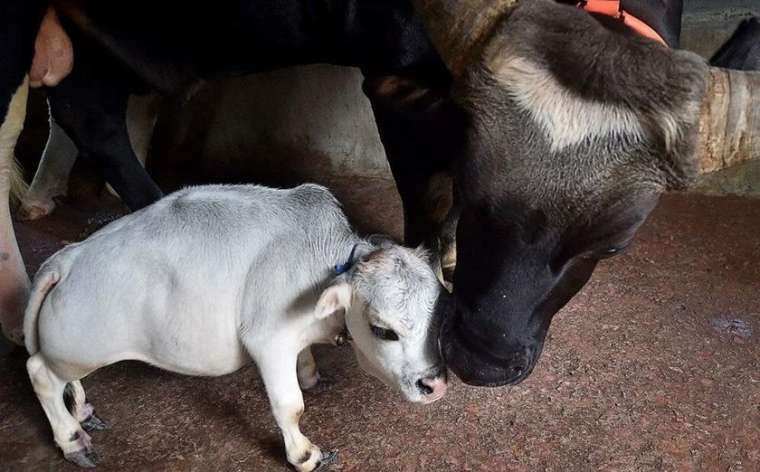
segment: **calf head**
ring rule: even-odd
[[[340,312],[344,313],[346,326],[353,340],[352,345],[359,364],[364,370],[400,392],[409,401],[429,403],[442,397],[446,390],[446,372],[438,347],[439,327],[434,318],[435,306],[442,289],[423,252],[385,243],[382,247],[369,250],[346,273],[339,275],[322,294],[317,304],[316,315],[323,318]]]
[[[476,1],[420,0],[416,4],[425,18],[434,43],[452,71],[454,82],[452,97],[466,118],[466,147],[455,172],[462,209],[457,231],[457,261],[452,299],[446,305],[441,347],[449,367],[467,383],[493,386],[519,382],[528,376],[538,360],[552,317],[583,287],[600,259],[622,252],[665,190],[683,188],[693,181],[701,168],[695,153],[711,147],[698,140],[699,131],[722,127],[699,117],[729,104],[711,99],[723,73],[710,72],[703,60],[688,52],[673,51],[626,31],[607,29],[590,16],[574,8],[545,0],[521,1]],[[760,130],[760,118],[742,109],[742,114]],[[742,81],[760,86],[756,77]]]

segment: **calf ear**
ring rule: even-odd
[[[345,281],[341,281],[331,285],[326,289],[321,294],[315,308],[315,315],[317,319],[323,319],[341,312],[345,312],[350,308],[352,295],[352,289],[350,283]]]

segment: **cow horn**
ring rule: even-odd
[[[502,18],[517,4],[517,0],[414,0],[414,5],[423,19],[432,43],[441,56],[454,77],[460,76],[465,66],[469,63],[488,37],[496,23]]]
[[[760,158],[760,72],[750,72],[710,67],[706,95],[702,105],[699,129],[699,174],[709,173],[729,167],[743,161]]]

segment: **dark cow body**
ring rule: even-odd
[[[201,2],[180,2],[69,0],[53,2],[61,12],[79,58],[71,77],[50,92],[51,115],[76,142],[83,156],[95,160],[105,177],[131,209],[138,209],[156,200],[162,193],[138,163],[129,145],[124,118],[128,94],[155,90],[166,94],[192,86],[198,80],[253,73],[297,64],[326,63],[359,67],[367,79],[364,89],[372,104],[383,143],[404,204],[407,243],[437,246],[437,230],[443,219],[438,215],[431,221],[430,180],[433,174],[448,171],[455,156],[460,153],[464,135],[459,117],[446,106],[438,106],[438,100],[448,95],[451,77],[429,41],[424,26],[408,1],[398,0],[291,1],[261,0],[215,2],[212,8]],[[680,27],[680,1],[665,4],[651,0],[628,1],[624,7],[654,21],[654,28],[675,45]],[[418,89],[427,89],[429,93],[406,94],[397,80],[382,80],[389,76],[401,77]]]
[[[741,22],[738,28],[725,44],[714,54],[710,61],[711,64],[718,67],[743,70],[760,70],[760,19],[753,17]]]
[[[449,128],[444,116],[427,114],[429,119],[418,120],[414,112],[401,116],[386,103],[400,98],[393,78],[412,79],[415,87],[424,87],[433,93],[414,97],[425,109],[436,97],[448,94],[450,75],[428,40],[421,21],[408,1],[362,0],[340,1],[219,1],[210,6],[203,2],[97,1],[54,1],[72,38],[77,58],[73,74],[48,93],[52,116],[76,143],[83,157],[94,159],[104,176],[131,209],[138,209],[156,200],[162,193],[137,161],[129,145],[124,118],[128,95],[150,91],[169,93],[192,87],[197,81],[259,72],[298,64],[323,63],[359,67],[367,79],[364,88],[375,111],[380,134],[407,213],[406,230],[408,243],[438,245],[434,230],[439,223],[430,220],[425,201],[431,175],[448,170],[457,148],[430,131],[430,126]],[[406,124],[403,130],[398,127],[400,120]]]
[[[352,1],[338,2],[220,1],[209,8],[206,3],[166,2],[139,2],[63,2],[59,7],[77,54],[77,61],[73,73],[49,94],[52,116],[77,144],[82,154],[95,160],[105,176],[131,209],[141,208],[159,197],[160,191],[137,162],[129,146],[124,117],[128,94],[153,90],[166,93],[187,88],[199,80],[253,73],[297,64],[322,63],[357,66],[369,77],[380,74],[408,75],[431,87],[446,90],[450,77],[426,37],[421,23],[407,2]],[[403,156],[391,160],[397,179],[404,181],[408,164]],[[424,157],[416,162],[448,168],[445,155],[439,154],[435,163]],[[381,127],[382,138],[393,141]],[[415,204],[407,198],[405,202],[411,207]],[[417,231],[419,242],[425,237]]]

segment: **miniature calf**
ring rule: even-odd
[[[313,386],[319,377],[309,347],[314,343],[334,343],[347,329],[358,360],[363,369],[400,391],[407,400],[426,403],[442,398],[446,389],[446,376],[437,345],[437,329],[432,310],[442,290],[423,253],[388,242],[378,243],[360,238],[352,230],[336,199],[324,187],[304,185],[286,191],[255,186],[213,186],[184,189],[105,227],[86,240],[60,250],[43,264],[35,279],[24,321],[25,344],[31,356],[26,365],[35,391],[50,422],[56,442],[68,459],[84,467],[95,466],[90,438],[83,428],[98,424],[79,380],[95,370],[122,360],[140,360],[173,372],[209,376],[228,374],[253,360],[259,367],[276,421],[283,435],[288,460],[298,471],[312,471],[323,461],[322,451],[300,432],[299,423],[304,407],[301,389]],[[63,394],[69,383],[75,401],[72,413],[65,408]]]

